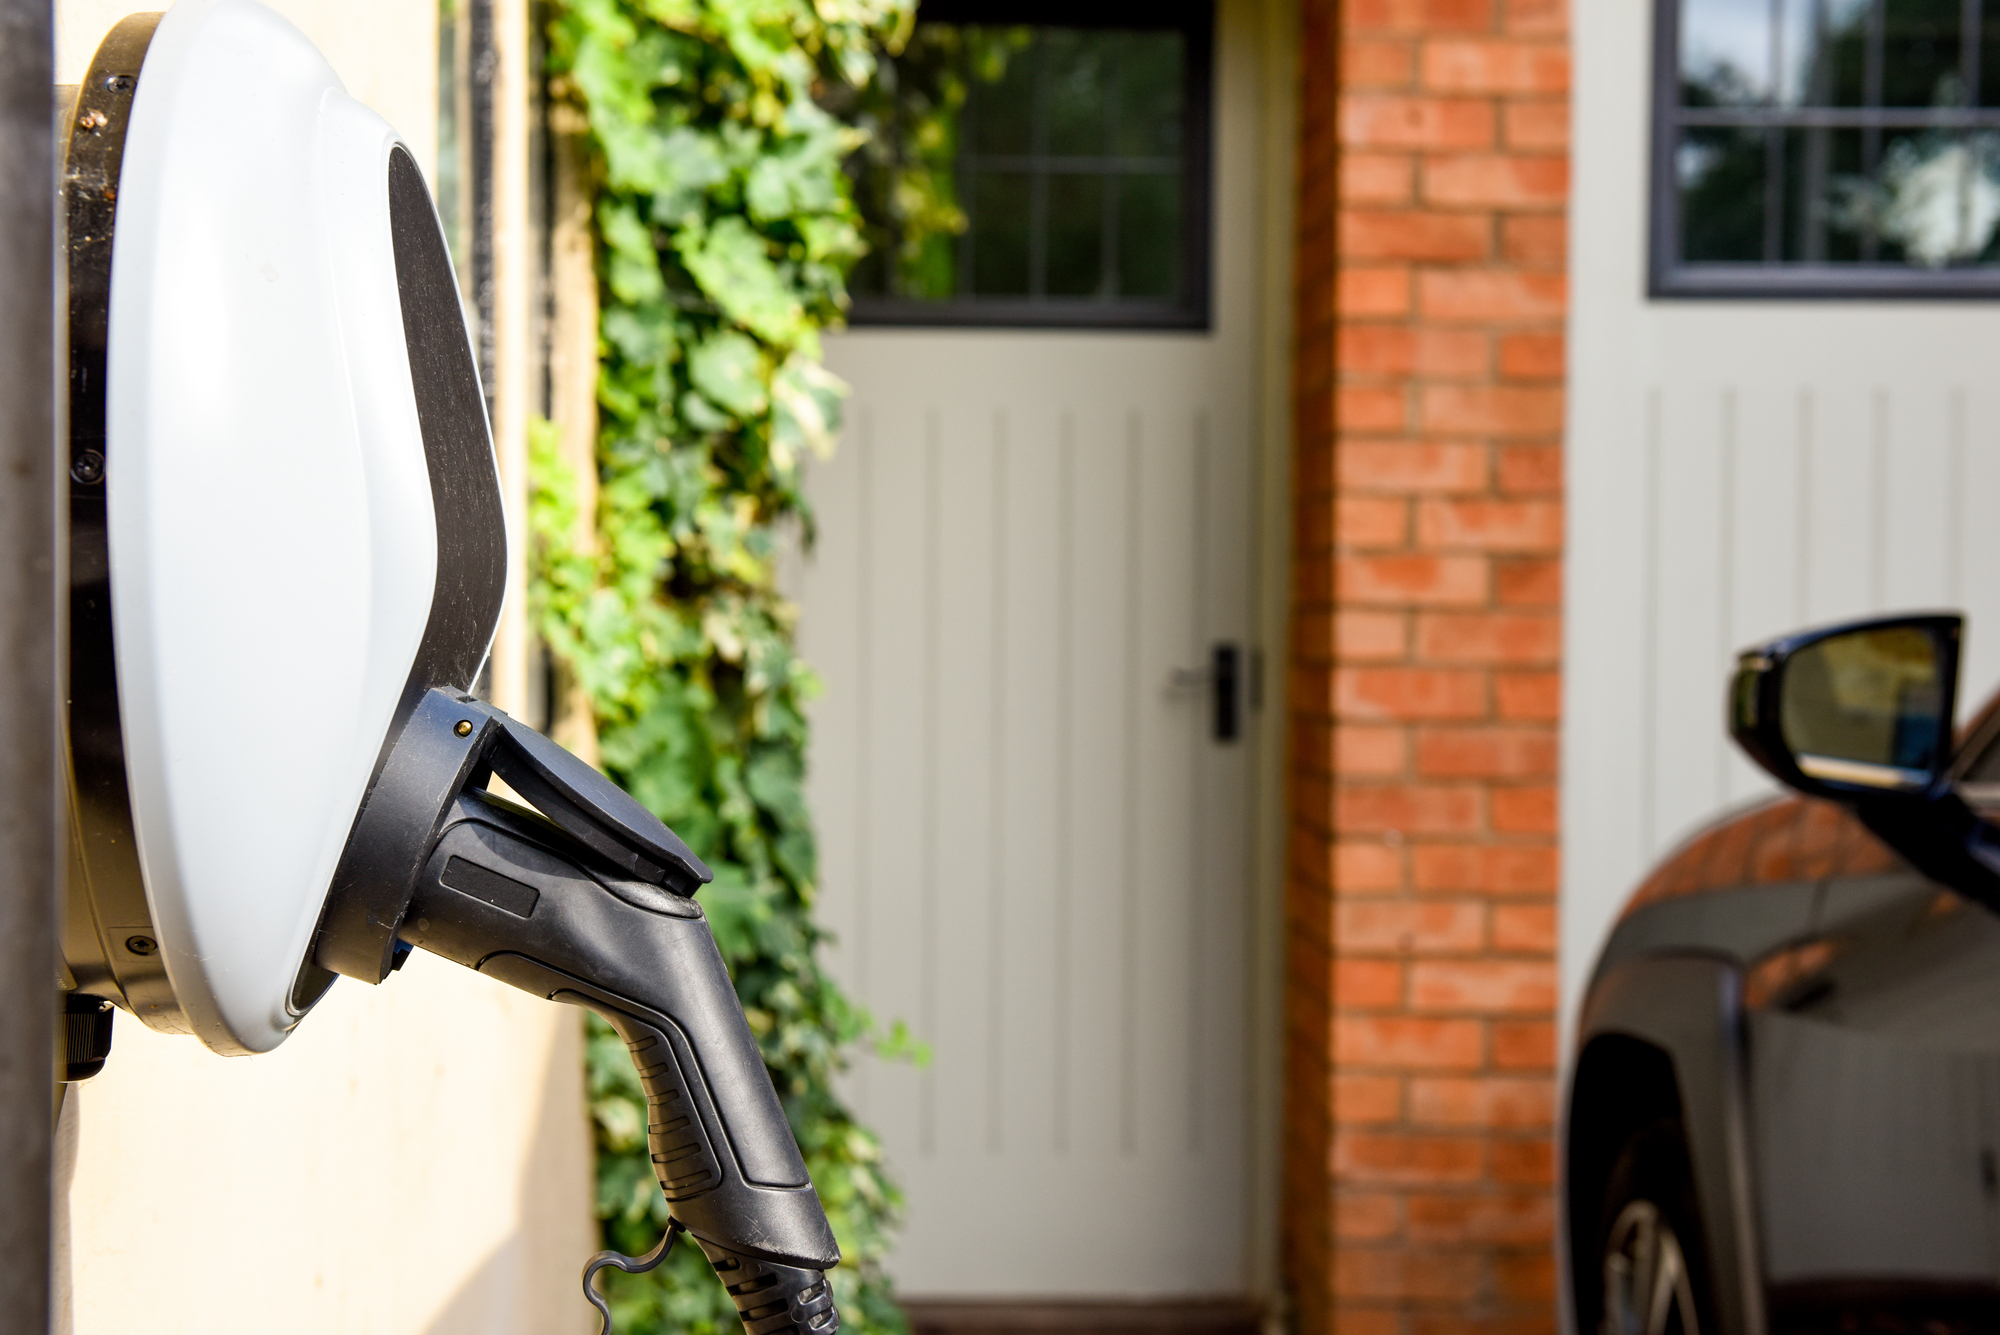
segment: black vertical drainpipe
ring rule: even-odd
[[[55,228],[52,7],[48,0],[0,0],[0,1335],[48,1331],[50,1311],[50,1224],[56,946],[55,936],[59,805],[56,700],[57,602]]]
[[[494,85],[499,57],[494,44],[493,0],[469,0],[467,26],[467,108],[464,204],[470,219],[470,262],[475,322],[475,348],[489,426],[494,421],[497,362],[495,258],[494,147]],[[483,699],[491,700],[493,665],[490,655],[481,668],[472,691]]]
[[[472,226],[471,247],[472,286],[477,319],[477,354],[489,421],[494,413],[497,353],[495,328],[494,199],[494,87],[498,57],[494,45],[493,0],[470,0],[468,30],[469,113],[468,150],[469,200]]]

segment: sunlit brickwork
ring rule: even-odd
[[[1308,1335],[1412,1335],[1472,1329],[1527,1333],[1553,1329],[1557,817],[1568,100],[1567,5],[1553,0],[1304,0],[1298,214],[1294,625],[1290,680],[1285,1268],[1296,1328]]]

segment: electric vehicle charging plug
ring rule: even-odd
[[[432,689],[418,705],[365,801],[324,917],[317,949],[319,964],[380,981],[400,940],[542,997],[584,1007],[604,1017],[628,1044],[646,1094],[650,1154],[673,1219],[696,1239],[734,1299],[749,1335],[833,1334],[839,1321],[823,1271],[838,1263],[840,1253],[694,890],[712,874],[669,829],[577,757],[486,704],[452,692]],[[535,805],[533,810],[482,790],[493,774]]]

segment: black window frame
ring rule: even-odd
[[[1138,31],[1179,31],[1184,35],[1183,116],[1184,166],[1181,183],[1183,231],[1179,299],[1170,302],[1102,301],[1080,298],[962,296],[934,299],[852,294],[847,319],[849,327],[1207,331],[1212,325],[1213,220],[1214,0],[1164,0],[1151,4],[1114,0],[922,0],[916,22]]]
[[[1674,162],[1682,128],[1692,122],[1682,103],[1680,21],[1683,0],[1655,0],[1651,142],[1648,201],[1648,296],[1655,299],[1989,300],[2000,296],[2000,265],[1936,269],[1910,265],[1814,264],[1791,262],[1687,262],[1679,259],[1681,200]],[[1839,108],[1742,108],[1695,114],[1699,121],[1747,126],[1857,128],[1926,125],[1941,128],[2000,128],[2000,108],[1843,107]],[[1968,0],[1967,9],[1977,12],[1977,0]],[[1869,0],[1879,8],[1886,0]]]

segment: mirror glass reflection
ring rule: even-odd
[[[1936,643],[1926,630],[1907,626],[1854,632],[1825,639],[1791,655],[1785,670],[1781,711],[1783,735],[1804,773],[1817,778],[1889,787],[1922,787],[1938,764],[1949,735],[1949,720],[1944,719],[1940,656]]]

